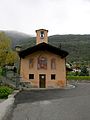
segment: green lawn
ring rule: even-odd
[[[70,80],[90,80],[90,76],[67,76],[67,79]]]

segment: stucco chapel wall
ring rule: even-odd
[[[65,86],[66,84],[66,71],[65,62],[65,58],[62,59],[61,57],[52,53],[50,53],[46,51],[41,51],[37,52],[27,56],[23,59],[21,59],[21,65],[20,72],[22,79],[22,81],[27,82],[31,82],[33,86],[35,86],[39,87],[39,74],[46,74],[46,87],[54,87]],[[37,67],[37,63],[38,59],[39,56],[46,57],[47,59],[47,69],[39,69],[38,71]],[[51,59],[54,58],[56,59],[56,69],[54,70],[51,69]],[[29,62],[30,58],[33,58],[33,66],[31,69],[29,66]],[[51,74],[56,74],[56,80],[51,80]],[[29,74],[34,74],[34,78],[33,80],[29,80]]]

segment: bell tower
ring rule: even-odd
[[[36,30],[36,44],[39,44],[43,42],[48,43],[48,30],[44,29],[40,29]]]

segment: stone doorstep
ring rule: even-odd
[[[47,88],[24,88],[24,87],[19,91],[26,90],[48,90],[61,89],[71,89],[75,88],[75,85],[71,84],[68,84],[64,87],[60,87],[54,88],[56,87],[49,88],[51,87]]]

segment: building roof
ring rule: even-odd
[[[19,52],[19,56],[22,58],[24,58],[29,55],[35,52],[40,51],[48,51],[57,55],[61,56],[61,58],[65,58],[68,54],[68,52],[60,49],[61,48],[58,48],[49,44],[43,42],[43,43],[38,44],[32,47],[30,47],[26,49]]]
[[[48,30],[44,29],[40,29],[36,30],[36,32],[39,31],[47,31],[48,33]]]

